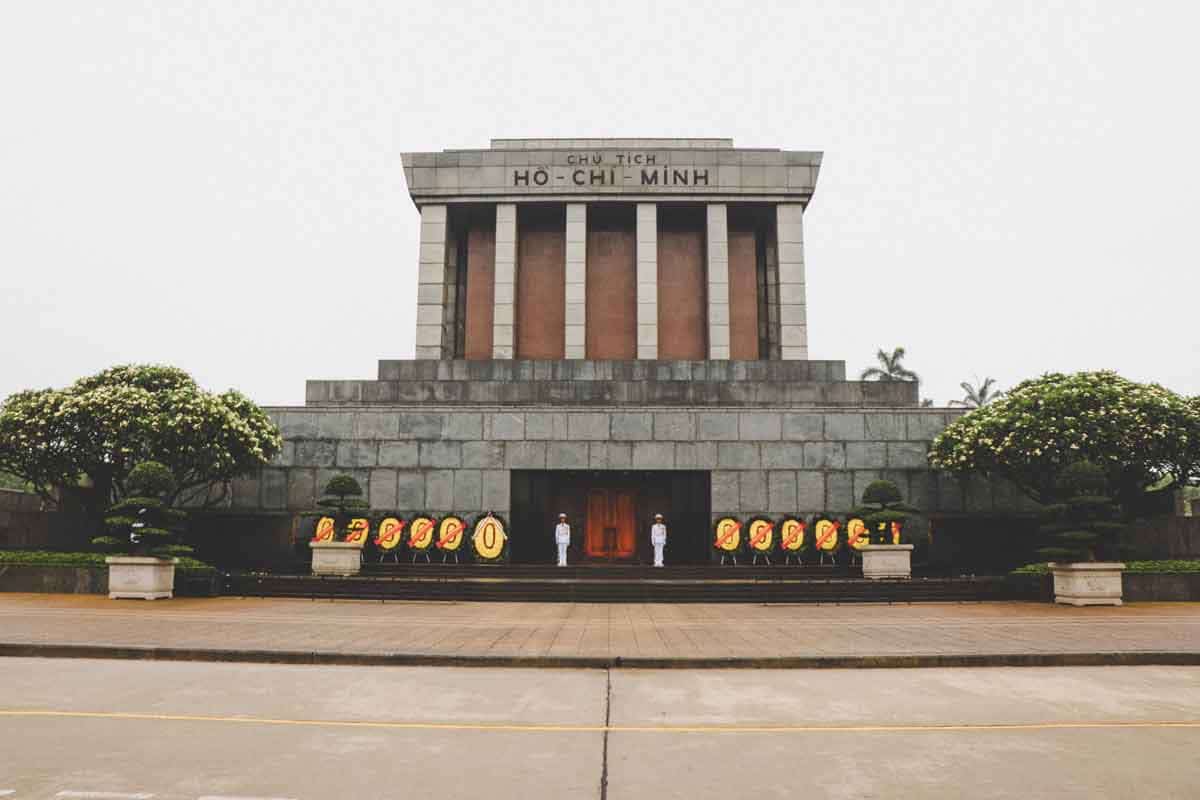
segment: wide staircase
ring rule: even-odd
[[[762,603],[968,601],[1022,599],[1023,591],[1011,581],[998,576],[916,576],[909,580],[866,580],[858,568],[848,567],[739,565],[735,566],[676,566],[659,569],[641,565],[575,566],[560,568],[551,565],[403,564],[365,564],[362,575],[346,577],[269,573],[233,573],[225,577],[224,595],[393,600],[595,602],[739,602]]]

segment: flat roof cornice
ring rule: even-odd
[[[404,153],[401,158],[410,195],[415,205],[480,202],[615,201],[797,202],[807,205],[815,189],[823,152],[756,148],[733,148],[731,139],[496,139],[490,149]]]

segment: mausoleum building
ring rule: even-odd
[[[490,150],[407,154],[404,167],[412,198],[421,214],[421,238],[417,357],[434,359],[753,360],[807,359],[802,213],[812,196],[820,166],[821,153],[734,149],[732,140],[494,140]]]
[[[711,528],[719,516],[844,514],[870,481],[889,477],[928,517],[1009,504],[1012,494],[989,484],[966,487],[927,469],[926,448],[955,412],[919,407],[916,383],[847,381],[845,362],[809,359],[803,222],[815,189],[823,156],[817,152],[735,148],[729,139],[504,139],[487,149],[405,154],[404,172],[420,221],[415,360],[383,359],[373,380],[309,380],[305,407],[270,409],[285,434],[284,451],[256,479],[236,482],[235,507],[286,510],[309,522],[320,488],[336,473],[358,476],[372,509],[404,516],[496,513],[507,519],[513,562],[552,562],[555,517],[565,511],[573,524],[572,560],[649,562],[652,515],[663,513],[670,531],[669,563],[703,563],[712,559]],[[312,535],[298,521],[295,536]]]

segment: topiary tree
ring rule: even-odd
[[[902,532],[904,523],[919,510],[904,503],[900,490],[896,484],[887,480],[878,480],[870,483],[864,490],[860,507],[851,512],[853,516],[861,517],[869,532],[871,544],[891,544],[895,541],[892,532],[892,524],[900,525]]]
[[[1056,502],[1059,476],[1065,466],[1088,460],[1103,471],[1117,503],[1132,509],[1145,491],[1166,475],[1175,486],[1200,476],[1200,401],[1183,397],[1160,386],[1129,381],[1110,371],[1047,375],[1020,384],[1008,394],[955,420],[933,441],[928,459],[933,467],[957,473],[971,473],[1006,478],[1033,499],[1043,504]]]
[[[129,495],[109,508],[103,520],[109,535],[93,538],[92,544],[105,551],[167,558],[192,553],[192,548],[180,543],[179,539],[186,516],[185,512],[171,508],[165,498],[172,496],[175,489],[175,481],[169,469],[161,463],[148,460],[133,467],[126,478],[125,485]]]
[[[79,380],[68,388],[22,391],[8,397],[0,408],[0,470],[27,481],[51,506],[68,499],[99,521],[108,507],[129,495],[128,477],[135,464],[154,460],[166,466],[175,478],[174,488],[164,500],[170,505],[204,506],[221,502],[227,495],[230,479],[251,473],[270,460],[283,446],[279,431],[262,410],[235,390],[216,395],[202,390],[185,371],[166,366],[128,365],[115,367]]]
[[[1086,460],[1069,465],[1061,471],[1056,483],[1057,501],[1045,508],[1039,534],[1048,543],[1036,551],[1039,555],[1051,561],[1095,561],[1099,552],[1116,553],[1118,536],[1125,527],[1119,520],[1120,510],[1110,495],[1105,470]]]
[[[336,535],[344,538],[353,512],[368,509],[368,503],[360,498],[364,494],[361,486],[355,478],[346,474],[334,475],[325,487],[324,496],[316,502],[321,507],[333,509],[335,513],[335,529]]]

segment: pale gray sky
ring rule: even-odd
[[[810,343],[813,358],[845,359],[856,374],[878,348],[903,344],[939,404],[959,395],[958,382],[991,374],[1004,386],[1048,370],[1110,368],[1190,394],[1200,393],[1200,282],[1196,281],[1200,126],[1196,102],[1198,11],[1189,3],[1048,2],[522,3],[279,2],[49,0],[6,4],[0,15],[0,83],[4,134],[0,157],[0,396],[21,388],[60,385],[119,361],[165,361],[188,369],[208,388],[238,387],[263,404],[302,404],[305,378],[373,378],[377,358],[413,356],[418,217],[406,195],[400,152],[485,146],[492,136],[733,136],[737,145],[823,150],[826,158],[806,223]]]

